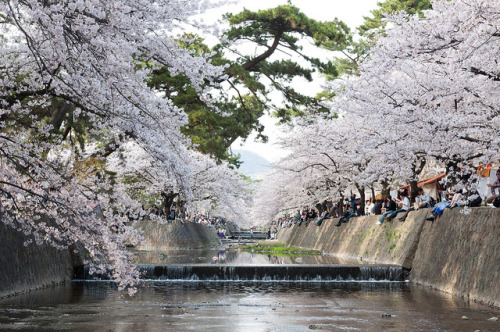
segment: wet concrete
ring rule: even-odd
[[[360,282],[375,281],[405,281],[408,275],[402,267],[392,266],[378,266],[372,265],[368,266],[352,265],[321,265],[317,264],[309,265],[303,264],[277,265],[273,264],[261,265],[224,265],[202,264],[194,264],[192,265],[139,265],[138,268],[141,273],[141,279],[145,280],[194,281],[225,281],[229,282],[242,281],[252,281],[311,282],[346,282],[356,281]],[[112,279],[106,274],[90,274],[87,266],[80,269],[75,269],[74,280],[107,280]]]
[[[145,283],[133,299],[116,291],[114,284],[106,282],[86,282],[60,286],[36,291],[26,295],[0,300],[0,330],[43,331],[63,330],[74,331],[297,331],[305,331],[316,329],[323,331],[355,330],[362,331],[500,331],[500,322],[487,320],[493,317],[500,317],[500,310],[468,303],[461,300],[404,283],[301,284],[259,283],[158,283]]]

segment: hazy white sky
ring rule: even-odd
[[[363,17],[369,15],[371,10],[376,9],[378,0],[292,0],[292,4],[300,8],[306,15],[317,20],[326,21],[334,19],[336,17],[344,22],[353,30],[363,22]],[[266,127],[265,133],[269,138],[269,143],[266,144],[254,142],[254,137],[250,137],[246,142],[242,144],[241,140],[237,140],[231,147],[235,150],[248,150],[258,154],[269,161],[274,162],[285,156],[288,152],[280,150],[275,144],[276,139],[279,134],[275,125],[275,119],[265,116],[261,119]],[[253,10],[272,8],[287,3],[287,0],[240,0],[238,4],[229,5],[210,13],[206,16],[206,20],[210,21],[226,12],[236,13],[245,8]],[[310,85],[312,90],[319,90],[322,82],[319,80]]]
[[[315,19],[324,21],[331,20],[336,17],[343,21],[352,28],[354,28],[361,24],[363,20],[363,16],[368,16],[371,10],[375,9],[377,2],[382,0],[292,0],[292,4],[298,7],[308,16]],[[228,6],[229,10],[225,11],[234,13],[239,11],[244,8],[255,10],[275,7],[279,5],[286,4],[287,0],[240,0],[238,4]]]

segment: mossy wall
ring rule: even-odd
[[[320,227],[312,223],[308,226],[302,225],[280,230],[278,238],[288,246],[315,249],[345,257],[355,258],[362,260],[402,266],[406,268],[411,268],[411,262],[417,246],[419,237],[427,215],[427,211],[422,210],[411,213],[404,222],[400,222],[395,219],[391,223],[385,222],[381,225],[376,224],[378,217],[370,216],[351,218],[349,222],[343,223],[340,227],[336,227],[337,219],[326,219]]]
[[[0,298],[27,292],[32,290],[70,281],[72,277],[73,267],[83,264],[78,255],[72,254],[70,250],[58,250],[47,245],[39,246],[35,244],[31,244],[26,247],[23,245],[26,238],[24,234],[0,222]],[[157,250],[185,248],[205,248],[218,245],[220,243],[213,229],[203,225],[190,223],[182,224],[177,222],[164,225],[148,221],[142,221],[136,225],[144,230],[144,234],[146,238],[146,245],[136,249],[149,250]]]
[[[378,216],[369,216],[354,218],[339,227],[334,227],[337,220],[325,220],[320,227],[310,224],[307,228],[303,225],[280,230],[278,238],[288,246],[320,250],[343,257],[350,257],[382,263],[399,265],[411,270],[412,282],[488,304],[500,307],[500,209],[484,208],[473,208],[471,214],[465,214],[462,208],[447,209],[441,217],[433,222],[425,220],[429,213],[427,209],[411,212],[405,222],[400,222],[396,219],[391,223],[376,224]]]

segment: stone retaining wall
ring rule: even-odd
[[[339,227],[335,227],[336,220],[325,220],[321,227],[311,224],[306,228],[302,225],[280,230],[278,238],[288,246],[320,250],[343,257],[350,257],[382,263],[399,265],[412,270],[412,282],[488,304],[500,307],[500,209],[484,208],[473,208],[471,214],[467,215],[460,212],[464,209],[447,209],[442,217],[433,222],[425,221],[429,211],[423,210],[411,212],[404,223],[396,221],[376,226],[377,216],[357,217]]]
[[[148,251],[153,250],[184,249],[197,249],[218,246],[220,242],[214,229],[202,224],[189,222],[181,223],[177,221],[165,224],[160,224],[153,221],[140,221],[134,225],[144,231],[143,235],[146,239],[145,244],[137,248],[139,250],[144,250]]]
[[[402,266],[409,269],[418,243],[419,236],[427,216],[427,211],[422,210],[410,213],[404,223],[395,220],[390,223],[376,224],[378,218],[374,216],[368,216],[352,218],[348,223],[343,223],[340,227],[336,227],[337,219],[326,219],[320,227],[312,223],[306,228],[304,224],[280,230],[278,239],[289,246],[320,250],[327,253],[331,253],[343,257],[355,258],[362,260]]]
[[[35,289],[57,284],[71,280],[73,265],[72,258],[69,250],[58,250],[52,247],[45,245],[39,246],[35,244],[31,244],[26,247],[23,244],[26,239],[23,233],[19,232],[8,226],[0,222],[0,298],[26,292]]]
[[[470,215],[461,214],[459,209],[447,210],[442,218],[433,223],[427,223],[422,232],[412,267],[412,281],[436,289],[495,306],[500,307],[500,209],[484,208],[474,208]]]
[[[26,247],[23,244],[26,238],[23,234],[0,222],[0,298],[27,292],[31,290],[66,282],[71,280],[74,266],[83,265],[78,256],[72,255],[70,250],[58,250],[47,245],[39,246],[33,243]],[[198,224],[189,223],[181,224],[177,222],[160,226],[157,222],[142,221],[136,225],[143,229],[147,240],[146,245],[137,249],[148,250],[160,250],[176,248],[204,248],[218,245],[220,243],[213,228]]]

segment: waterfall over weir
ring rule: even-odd
[[[262,281],[285,282],[358,282],[389,281],[404,281],[408,274],[402,267],[390,266],[377,266],[369,265],[365,266],[333,265],[229,265],[198,264],[196,265],[140,265],[139,269],[143,274],[142,279],[147,280],[164,281]],[[95,276],[89,274],[89,270],[87,266],[75,270],[74,280],[92,280],[96,279],[108,280],[108,276],[102,275]]]

